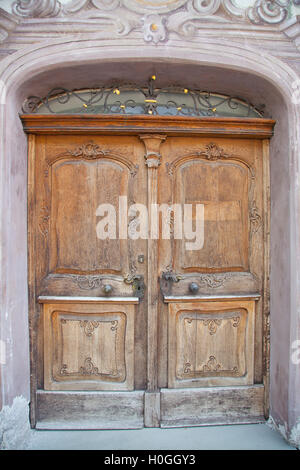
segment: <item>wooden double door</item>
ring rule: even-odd
[[[143,122],[128,118],[33,116],[22,116],[25,131],[29,133],[29,297],[31,341],[32,393],[31,406],[32,425],[42,429],[94,429],[185,426],[208,424],[260,422],[267,415],[269,324],[268,299],[269,174],[268,143],[274,122],[265,120],[144,118]]]

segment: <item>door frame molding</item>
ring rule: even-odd
[[[72,134],[99,135],[103,134],[108,135],[136,135],[144,133],[155,133],[164,134],[172,136],[193,136],[202,135],[224,137],[222,136],[255,138],[256,139],[266,139],[272,137],[275,121],[271,119],[260,118],[216,117],[199,117],[167,116],[156,116],[106,115],[53,115],[21,114],[20,118],[22,122],[24,131],[29,134]]]

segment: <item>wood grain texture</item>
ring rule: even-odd
[[[202,425],[237,424],[255,423],[264,422],[263,397],[264,391],[264,387],[259,385],[244,387],[220,387],[194,390],[196,389],[177,390],[161,389],[161,427],[198,426]]]
[[[86,135],[93,134],[103,134],[107,135],[124,134],[135,135],[143,132],[147,133],[151,132],[160,133],[171,135],[195,135],[204,134],[207,136],[228,136],[233,137],[244,136],[249,138],[264,139],[272,136],[275,121],[269,119],[253,118],[213,118],[206,117],[202,118],[166,116],[140,116],[84,115],[28,115],[20,115],[25,132],[39,134],[82,134]]]
[[[250,293],[248,294],[235,294],[234,296],[231,294],[219,294],[209,295],[205,294],[199,295],[164,295],[164,303],[187,303],[200,301],[211,302],[221,301],[223,302],[235,300],[245,301],[250,300],[260,300],[260,293]]]
[[[67,297],[61,296],[38,296],[38,302],[42,304],[65,304],[63,303],[72,304],[76,304],[80,303],[89,304],[124,304],[128,305],[133,304],[139,304],[139,298],[135,297],[79,297],[71,296]]]
[[[189,250],[185,248],[187,240],[176,240],[175,248],[176,252],[175,262],[180,272],[199,272],[248,271],[249,260],[248,255],[249,250],[248,227],[248,196],[249,188],[248,167],[237,164],[234,160],[220,161],[205,161],[196,157],[187,159],[178,166],[174,183],[175,195],[175,202],[194,206],[194,212],[196,204],[204,206],[204,245],[201,249]]]
[[[161,397],[160,392],[145,392],[144,411],[144,415],[145,427],[159,427],[160,425],[160,401]]]
[[[80,392],[48,392],[41,390],[37,390],[37,429],[61,430],[96,429],[135,429],[144,427],[144,392]]]
[[[118,239],[99,240],[95,228],[100,219],[97,215],[97,209],[100,204],[111,205],[118,208],[119,193],[128,195],[128,187],[130,176],[129,169],[114,160],[104,159],[98,159],[91,161],[77,160],[71,159],[59,160],[51,165],[51,198],[49,202],[51,209],[49,213],[50,220],[56,220],[51,225],[49,236],[49,268],[52,273],[95,274],[115,273],[120,274],[123,267],[129,271],[128,244]],[[76,235],[70,244],[70,234],[76,226]],[[107,181],[111,181],[110,187],[103,191]],[[74,197],[74,181],[76,186],[77,197]]]
[[[147,329],[148,333],[147,354],[147,389],[150,393],[156,391],[158,386],[157,356],[158,350],[157,346],[158,342],[158,279],[157,275],[158,251],[157,241],[151,232],[148,241],[148,248],[147,252],[148,262],[148,280],[147,293],[148,315]],[[165,141],[166,136],[158,134],[139,136],[144,143],[146,152],[145,157],[148,175],[147,180],[148,206],[148,217],[151,216],[153,206],[157,205],[157,198],[158,178],[157,171],[160,164],[160,144]],[[151,219],[150,226],[152,221]]]
[[[217,301],[213,302],[198,301],[198,302],[178,304],[169,303],[169,323],[168,370],[168,388],[200,387],[248,385],[253,383],[254,359],[254,329],[255,301],[241,301],[232,299],[224,302]]]
[[[64,303],[44,304],[44,386],[45,390],[133,390],[134,384],[134,309],[133,305],[107,303],[93,304],[88,304],[83,301],[74,303]]]

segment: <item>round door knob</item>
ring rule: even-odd
[[[195,282],[191,282],[189,285],[189,289],[191,293],[196,294],[199,290],[199,285]]]
[[[113,288],[110,284],[105,284],[103,287],[103,292],[106,294],[110,294],[112,292]]]

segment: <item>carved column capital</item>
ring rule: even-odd
[[[146,152],[145,155],[146,164],[148,168],[158,168],[161,159],[160,148],[161,143],[165,141],[167,137],[166,135],[152,134],[139,135],[144,144]]]

